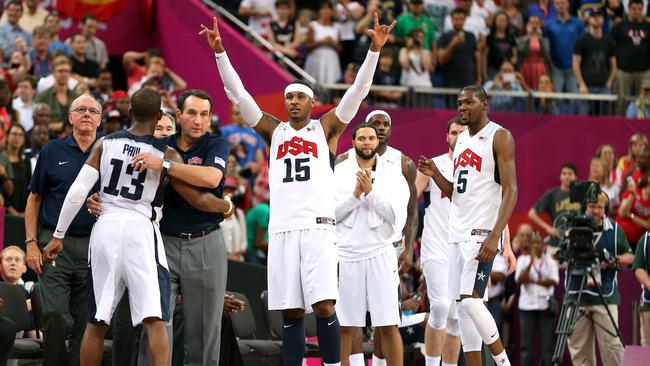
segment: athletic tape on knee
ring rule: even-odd
[[[467,315],[470,317],[474,324],[483,341],[487,345],[494,343],[499,337],[498,329],[494,320],[488,309],[485,306],[482,299],[474,298],[468,298],[461,300],[459,311],[461,307]]]
[[[464,352],[473,352],[480,351],[482,347],[482,341],[481,337],[476,328],[472,320],[462,307],[463,306],[457,306],[458,320],[459,327],[462,346]]]
[[[450,302],[448,301],[440,302],[442,301],[432,301],[430,307],[430,312],[428,320],[428,325],[435,329],[441,330],[445,328],[448,312],[449,312]]]
[[[458,319],[457,306],[457,302],[452,300],[448,312],[446,328],[446,333],[452,336],[456,337],[460,336],[460,331]]]

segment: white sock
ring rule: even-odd
[[[349,356],[349,365],[352,366],[365,366],[365,361],[363,353],[356,353],[358,354],[353,354]]]
[[[457,363],[447,363],[443,361],[442,362],[442,366],[457,366]]]
[[[441,358],[441,356],[426,356],[425,354],[425,366],[440,366]]]
[[[372,366],[387,366],[386,360],[384,359],[379,358],[373,354],[372,361]]]
[[[505,350],[504,350],[498,355],[494,355],[492,356],[497,366],[511,366],[511,364],[509,360]]]

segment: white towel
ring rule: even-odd
[[[390,202],[393,213],[395,217],[394,230],[399,233],[403,230],[407,216],[407,207],[410,194],[407,183],[401,172],[401,166],[399,170],[400,174],[395,174],[396,169],[390,165],[391,164],[377,155],[377,160],[375,174],[375,179],[373,185],[373,191],[381,197]],[[351,148],[348,152],[348,158],[335,166],[336,194],[336,198],[337,202],[343,202],[351,197],[356,185],[356,172],[360,170],[358,165],[354,148]],[[376,228],[383,224],[385,220],[375,211],[369,210],[367,221],[369,228]],[[352,228],[355,223],[357,218],[358,209],[355,209],[346,216],[341,218],[337,217],[337,222]],[[360,198],[362,202],[366,195],[362,194]]]

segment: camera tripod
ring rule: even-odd
[[[585,267],[575,268],[571,265],[567,271],[567,284],[572,280],[580,280],[580,287],[576,293],[572,293],[566,292],[562,303],[561,310],[558,317],[558,322],[556,330],[557,339],[555,345],[552,361],[554,365],[558,365],[562,362],[566,345],[566,341],[573,331],[575,325],[579,318],[584,316],[591,320],[595,325],[600,327],[609,335],[618,337],[621,343],[624,344],[622,336],[614,318],[609,309],[608,304],[603,295],[601,287],[597,282],[594,274],[590,265]],[[593,281],[597,289],[598,296],[606,310],[612,326],[615,332],[613,333],[607,329],[604,325],[597,322],[588,314],[580,308],[581,299],[589,278]]]

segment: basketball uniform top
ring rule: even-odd
[[[387,150],[379,157],[383,160],[388,163],[387,166],[391,168],[394,172],[393,174],[399,175],[403,175],[401,159],[402,155],[401,151],[390,146],[387,146]],[[392,243],[396,242],[401,241],[403,234],[403,227],[395,227],[395,232],[393,236],[391,236],[390,241]]]
[[[458,137],[453,155],[453,194],[451,200],[451,205],[449,225],[449,243],[469,240],[473,234],[484,235],[491,230],[495,225],[502,199],[502,189],[500,184],[498,168],[496,164],[493,143],[494,136],[501,126],[489,120],[489,123],[473,136],[469,136],[469,129],[461,133]]]
[[[334,156],[330,151],[323,128],[320,121],[312,119],[309,124],[299,130],[293,129],[289,123],[282,123],[277,127],[272,135],[269,155],[269,170],[270,208],[269,235],[281,232],[318,228],[322,228],[335,231],[334,176],[333,172]]]
[[[114,213],[138,213],[156,222],[161,218],[162,202],[162,195],[159,191],[161,171],[147,170],[140,172],[134,171],[132,164],[132,158],[141,153],[150,153],[162,159],[167,147],[164,143],[151,135],[143,136],[136,136],[124,130],[116,132],[105,137],[102,144],[103,150],[100,165],[100,200],[102,204],[102,212],[107,214]]]
[[[449,226],[449,215],[451,203],[449,199],[438,187],[432,178],[429,178],[428,184],[424,192],[425,209],[422,238],[421,257],[423,261],[429,259],[440,257],[447,258],[447,252],[445,247],[441,253],[439,253],[441,246],[447,246],[449,237],[448,224]],[[451,181],[453,178],[453,162],[447,153],[432,159],[445,179]]]

